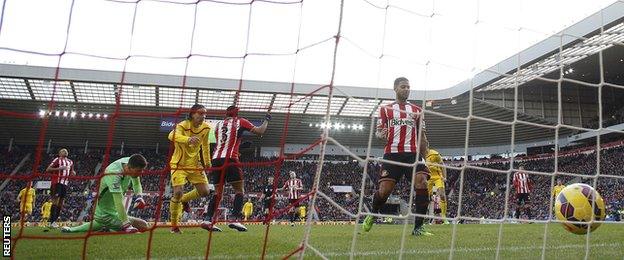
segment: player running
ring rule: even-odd
[[[422,159],[415,156],[418,150],[421,156],[427,154],[428,144],[424,129],[424,120],[422,128],[423,132],[419,137],[419,130],[421,118],[421,107],[407,102],[410,92],[410,87],[408,79],[401,77],[394,80],[394,89],[396,96],[396,102],[381,107],[376,135],[380,139],[386,141],[384,159],[407,164],[412,164]],[[397,182],[405,176],[411,180],[413,168],[386,163],[383,163],[378,189],[374,194],[372,206],[372,213],[380,213],[381,209],[394,189]],[[427,188],[427,182],[429,175],[426,165],[418,163],[413,185],[415,190],[415,211],[419,214],[427,214],[429,199]],[[424,218],[416,216],[414,229],[412,234],[416,236],[427,235],[433,235],[423,229]],[[362,229],[366,232],[370,231],[376,218],[369,215],[364,220]]]
[[[52,205],[52,200],[49,198],[42,206],[41,210],[42,220],[42,225],[46,225],[50,217]]]
[[[553,197],[556,199],[559,194],[566,186],[563,184],[561,179],[557,179],[556,183],[558,184],[553,187]]]
[[[433,212],[433,216],[438,216],[436,215],[444,216],[442,213],[441,201],[441,196],[439,192],[442,189],[435,186],[433,186],[432,194],[431,196]],[[439,222],[432,218],[431,223],[437,223]]]
[[[520,166],[518,171],[515,172],[513,176],[513,185],[515,189],[516,193],[517,203],[517,207],[515,213],[515,218],[520,220],[520,214],[523,209],[527,215],[528,219],[532,219],[532,215],[529,195],[532,190],[532,182],[530,179],[528,174],[524,172],[524,166]]]
[[[119,159],[110,164],[105,170],[104,177],[101,178],[99,187],[97,204],[91,230],[96,231],[106,230],[121,231],[128,233],[132,233],[148,229],[148,225],[146,221],[135,217],[127,216],[123,201],[123,197],[130,186],[135,194],[142,194],[142,188],[139,175],[147,166],[147,160],[140,154],[133,154],[132,156]],[[73,227],[64,227],[60,230],[67,233],[82,232],[87,232],[92,222],[87,222],[79,226]],[[135,204],[146,204],[140,196],[135,202]]]
[[[226,114],[224,120],[218,123],[215,129],[216,145],[213,155],[213,165],[215,169],[210,174],[210,180],[217,188],[217,200],[213,194],[208,201],[208,206],[204,221],[201,226],[206,230],[221,231],[221,229],[213,225],[213,218],[215,211],[219,205],[225,183],[229,183],[233,187],[235,194],[232,213],[234,220],[228,224],[228,227],[242,232],[247,231],[246,227],[237,221],[243,217],[241,211],[243,206],[244,198],[244,184],[242,172],[240,165],[232,165],[239,163],[239,148],[243,132],[248,131],[258,136],[263,135],[268,127],[268,123],[271,119],[270,114],[266,114],[264,122],[258,128],[246,119],[238,116],[239,109],[235,106],[231,106],[226,109]]]
[[[251,199],[248,199],[246,203],[244,204],[243,209],[244,221],[247,221],[250,216],[252,215],[253,211],[253,204],[251,201]]]
[[[35,189],[31,186],[33,185],[32,181],[29,181],[26,187],[21,190],[20,191],[17,198],[19,205],[20,215],[24,218],[22,219],[25,223],[27,221],[29,216],[32,215],[33,205],[33,204],[35,200]]]
[[[206,108],[202,105],[196,104],[191,107],[187,119],[177,124],[174,130],[169,133],[168,139],[174,143],[175,149],[170,159],[171,175],[171,181],[173,188],[173,195],[170,201],[170,220],[172,224],[171,233],[181,234],[182,233],[178,225],[182,214],[182,210],[191,213],[190,207],[187,202],[201,197],[207,197],[210,193],[208,182],[204,169],[211,168],[211,162],[209,136],[210,128],[209,124],[205,122]],[[188,182],[194,185],[194,189],[184,194],[184,185]]]
[[[68,176],[76,174],[73,161],[67,158],[68,154],[68,150],[64,148],[59,150],[58,156],[50,163],[45,172],[55,172],[57,175],[52,178],[51,194],[53,199],[52,200],[53,205],[52,205],[50,221],[50,227],[57,228],[56,220],[59,218],[66,195],[67,197],[69,179]]]
[[[296,174],[293,170],[289,172],[290,179],[285,182],[284,186],[280,189],[288,192],[287,196],[289,200],[289,204],[292,205],[290,212],[290,221],[292,227],[296,223],[298,213],[296,209],[299,205],[298,200],[300,197],[300,193],[303,189],[303,185],[301,179],[297,178]]]
[[[301,222],[303,223],[305,221],[306,215],[306,207],[305,205],[301,205],[299,208],[299,217]]]
[[[441,155],[435,150],[429,149],[426,157],[427,167],[430,173],[430,178],[427,183],[428,190],[429,196],[433,196],[433,191],[437,191],[437,195],[439,198],[440,216],[444,218],[443,223],[446,224],[450,224],[446,218],[447,205],[445,191],[445,184],[447,176],[446,169],[445,167],[435,165],[433,164],[444,165]]]
[[[553,192],[553,198],[555,202],[559,194],[566,186],[563,184],[561,179],[557,179],[556,184],[557,182],[557,185],[553,187],[552,194]],[[555,206],[553,202],[553,211],[555,210]],[[556,214],[553,214],[553,218],[555,215]]]
[[[274,198],[273,185],[274,178],[270,175],[267,179],[267,183],[263,186],[262,193],[260,198],[263,204],[263,213],[265,217],[266,218],[268,217],[272,200]],[[269,219],[266,219],[264,224],[268,223]]]

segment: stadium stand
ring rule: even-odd
[[[506,187],[506,174],[498,174],[485,170],[470,169],[466,170],[465,175],[462,204],[472,206],[461,208],[464,215],[479,218],[501,218],[503,214]],[[342,162],[327,162],[323,168],[320,190],[332,198],[335,202],[351,212],[357,209],[359,191],[361,186],[361,173],[364,168],[356,162],[344,161]],[[155,220],[160,180],[166,162],[167,154],[158,154],[147,149],[133,149],[124,151],[124,155],[140,153],[149,158],[149,170],[152,174],[143,177],[142,182],[148,207],[140,210],[131,210],[132,214],[151,221]],[[245,167],[246,188],[254,206],[254,213],[251,219],[262,219],[261,210],[260,192],[268,176],[274,175],[274,167]],[[559,171],[589,175],[595,174],[596,164],[596,157],[594,153],[585,151],[590,147],[567,153],[559,158]],[[60,219],[78,221],[80,213],[92,196],[83,196],[89,193],[88,187],[94,192],[96,185],[85,181],[71,183],[73,197],[69,196]],[[534,185],[534,192],[531,196],[534,219],[548,219],[551,178],[543,175],[531,175]],[[614,215],[624,207],[624,182],[609,178],[603,178],[598,181],[598,190],[606,201],[609,215]],[[282,186],[290,170],[295,171],[302,180],[306,191],[311,187],[317,163],[300,160],[284,162],[277,188]],[[624,157],[624,147],[621,143],[617,146],[603,149],[601,155],[601,173],[624,176],[624,163],[620,158]],[[100,149],[94,149],[85,154],[78,149],[71,149],[78,152],[70,155],[76,162],[78,175],[93,175],[96,165],[102,161]],[[538,157],[516,157],[516,166],[521,163],[528,171],[553,172],[554,168],[553,154],[544,154]],[[16,192],[24,186],[23,181],[15,181],[16,185],[11,185],[2,191],[0,198],[3,213],[9,213],[17,217],[17,209]],[[457,210],[460,171],[449,169],[446,191],[449,196],[449,216],[453,218]],[[320,200],[318,206],[318,214],[321,221],[349,220],[349,216],[330,205],[328,201]],[[509,159],[492,159],[467,162],[471,164],[490,169],[503,170],[509,169]],[[380,165],[375,163],[369,163],[369,178],[365,184],[365,194],[370,195],[379,175]],[[409,186],[407,180],[402,180],[394,194],[404,206],[409,197]],[[11,168],[24,154],[20,152],[6,153],[0,168]],[[193,214],[185,219],[200,219],[205,205],[205,200],[192,201]],[[40,216],[39,209],[42,203],[48,198],[47,191],[37,196],[32,221],[38,221]],[[168,217],[168,201],[171,195],[169,191],[163,194],[163,204],[160,221],[166,221]],[[335,185],[353,187],[351,192],[334,192],[331,187]],[[565,182],[588,182],[584,179],[566,176],[558,176]],[[278,195],[276,209],[284,208],[287,204],[287,200]],[[229,207],[233,199],[229,196],[225,196],[221,207]],[[245,161],[266,161],[272,158],[249,158]],[[45,154],[46,162],[53,158],[54,153]],[[165,187],[168,187],[169,175],[164,174]],[[25,164],[21,173],[28,172],[30,164]],[[513,203],[510,203],[509,216],[513,214]],[[117,150],[112,160],[122,156]],[[448,161],[451,166],[462,161]],[[508,199],[513,202],[513,191]],[[278,216],[278,220],[288,218],[285,216]],[[365,202],[369,202],[369,198],[365,198]]]

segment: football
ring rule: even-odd
[[[556,198],[555,207],[555,213],[558,220],[563,221],[562,223],[566,230],[575,234],[586,234],[589,228],[590,232],[595,230],[599,227],[601,223],[592,223],[590,226],[589,223],[569,223],[572,222],[588,222],[592,220],[599,221],[604,220],[606,215],[605,210],[605,204],[600,194],[587,184],[577,183],[568,186],[563,189]]]

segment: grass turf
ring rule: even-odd
[[[167,228],[155,229],[150,256],[154,259],[204,259],[209,233],[199,228],[185,228],[183,234],[179,235],[170,234]],[[250,232],[240,233],[223,226],[225,232],[213,234],[210,252],[210,259],[258,259],[262,251],[265,227],[256,225],[248,226]],[[499,224],[469,224],[457,226],[454,257],[458,259],[495,259],[499,230]],[[502,230],[502,239],[500,257],[504,259],[540,259],[542,252],[545,226],[540,224],[504,224]],[[87,241],[87,259],[143,259],[146,255],[149,233],[144,234],[91,236]],[[395,259],[399,257],[403,225],[375,225],[369,233],[357,234],[355,252],[358,259]],[[81,257],[84,239],[64,240],[20,239],[15,246],[15,259],[77,259]],[[426,237],[410,237],[411,226],[408,226],[403,253],[405,258],[448,259],[453,229],[453,225],[435,225],[426,227],[436,236]],[[331,259],[347,259],[349,255],[354,229],[354,225],[317,225],[312,228],[310,244]],[[584,259],[586,251],[586,236],[575,235],[567,232],[558,224],[548,224],[545,254],[547,259]],[[624,259],[624,224],[603,224],[599,229],[590,234],[589,246],[589,259]],[[272,225],[270,230],[266,256],[270,259],[281,258],[298,247],[304,233],[304,226],[296,226]],[[63,234],[56,230],[43,232],[44,228],[26,227],[23,235],[58,237],[66,238],[80,236],[80,234]],[[306,252],[306,258],[318,258],[309,248]],[[17,236],[17,228],[13,228],[13,239]]]

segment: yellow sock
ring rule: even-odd
[[[200,196],[197,190],[195,189],[192,190],[184,194],[180,200],[180,202],[184,203],[185,202],[199,198]]]
[[[174,201],[173,198],[170,202],[170,221],[171,221],[173,226],[177,226],[181,213],[181,203],[178,201]]]
[[[445,200],[441,200],[443,201],[440,201],[441,215],[444,218],[446,218],[447,206],[447,202]]]

